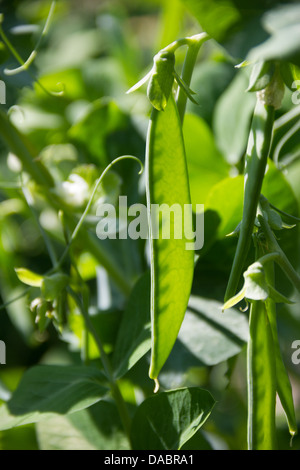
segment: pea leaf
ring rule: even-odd
[[[134,450],[178,450],[196,433],[205,422],[210,415],[215,402],[213,398],[209,392],[199,388],[184,388],[160,393],[147,399],[141,404],[136,413],[133,420],[131,436]]]
[[[300,31],[299,27],[300,13],[300,5],[285,5],[266,13],[262,18],[262,22],[265,30],[269,32],[270,36],[267,40],[250,50],[247,59],[251,61],[288,60],[297,65],[300,65]]]
[[[185,117],[183,129],[189,175],[191,197],[193,205],[204,203],[208,193],[215,184],[229,175],[229,166],[216,146],[214,140],[213,135],[209,127],[204,120],[195,115],[187,114]]]
[[[231,29],[239,23],[241,18],[240,14],[233,1],[229,0],[214,1],[198,0],[182,0],[183,2],[199,21],[203,29],[211,36],[218,41],[225,39]]]
[[[128,442],[121,429],[122,428],[116,407],[114,403],[103,400],[88,408],[68,415],[55,415],[36,424],[36,428],[39,445],[40,450],[107,450],[116,449],[123,450],[128,449]]]
[[[122,113],[114,102],[109,102],[101,100],[96,100],[89,108],[83,117],[80,118],[70,129],[68,133],[70,138],[75,142],[85,147],[93,158],[102,165],[106,166],[108,162],[107,159],[106,138],[118,128],[126,128],[127,118],[124,113]]]
[[[247,318],[243,315],[238,310],[232,309],[223,314],[221,308],[221,303],[210,299],[206,299],[198,296],[191,296],[188,307],[187,313],[181,328],[178,339],[193,356],[198,358],[202,363],[210,366],[217,364],[239,353],[242,348],[248,340],[248,325]]]
[[[219,148],[222,152],[229,163],[236,164],[241,158],[246,150],[251,121],[256,99],[255,94],[246,92],[248,85],[248,75],[241,69],[233,80],[229,86],[221,96],[216,105],[213,126],[216,137],[216,141]]]
[[[191,204],[184,146],[180,120],[174,99],[172,94],[163,113],[153,110],[149,128],[146,159],[147,171],[147,198],[150,222],[151,290],[152,355],[149,374],[150,378],[156,379],[174,344],[184,317],[191,289],[194,267],[194,257],[193,250],[187,248],[187,240],[184,229],[191,220],[183,220],[184,206]],[[170,234],[164,234],[167,219],[173,207],[174,213],[174,225],[170,224]],[[162,214],[163,224],[158,224],[158,218],[154,211],[154,204],[164,208],[164,213]],[[181,234],[177,234],[181,229]]]
[[[15,271],[20,281],[27,285],[34,287],[41,287],[44,277],[33,272],[25,268],[15,268]]]
[[[44,298],[49,301],[56,299],[57,297],[61,292],[67,285],[69,281],[69,277],[66,275],[62,273],[56,273],[50,276],[46,276],[43,280],[41,284],[41,291],[43,295]]]
[[[84,409],[101,400],[106,394],[108,390],[105,384],[105,376],[99,371],[91,367],[69,366],[36,366],[25,372],[18,387],[8,402],[0,408],[0,431],[25,424],[38,422],[43,419],[48,418],[54,414],[67,414]]]
[[[150,317],[150,274],[148,271],[140,278],[133,289],[127,304],[126,309],[123,315],[118,334],[113,357],[113,365],[115,377],[120,378],[142,357],[148,352],[151,346]]]

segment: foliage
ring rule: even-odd
[[[0,364],[0,449],[200,450],[205,449],[290,449],[290,437],[295,435],[292,449],[299,449],[300,368],[292,359],[294,341],[300,338],[299,305],[299,126],[300,8],[296,1],[166,0],[92,2],[32,0],[1,3],[0,77],[6,88],[6,101],[0,108],[0,339],[6,344],[6,364]],[[118,196],[126,197],[127,204],[138,209],[146,205],[151,218],[150,204],[189,205],[188,224],[204,219],[204,246],[186,249],[190,237],[167,239],[123,236],[135,215],[125,213]],[[99,212],[112,204],[119,221],[110,238],[100,237]],[[197,210],[203,203],[204,214]]]

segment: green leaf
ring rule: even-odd
[[[114,370],[114,374],[117,379],[121,377],[137,363],[149,350],[151,346],[150,311],[150,274],[148,271],[140,278],[133,289],[129,299],[120,325],[112,361]]]
[[[36,424],[37,436],[40,450],[110,450],[114,449],[123,450],[128,450],[129,446],[127,440],[122,431],[122,428],[116,407],[113,403],[106,401],[101,401],[87,409],[66,415],[56,415],[40,422]]]
[[[243,202],[243,176],[241,175],[232,178],[225,178],[215,185],[208,194],[205,203],[205,208],[207,211],[211,210],[218,214],[220,221],[217,234],[219,238],[223,238],[234,231],[239,224],[242,218]]]
[[[213,118],[215,103],[230,83],[236,71],[231,64],[222,61],[214,60],[216,61],[209,60],[211,61],[201,61],[201,63],[195,66],[192,81],[192,86],[197,94],[197,100],[200,104],[200,106],[189,102],[187,104],[187,110],[201,117],[211,126],[212,118]]]
[[[183,130],[190,185],[191,197],[194,211],[196,203],[201,204],[205,202],[207,195],[214,185],[229,175],[229,166],[217,148],[215,144],[213,135],[209,127],[203,119],[195,115],[187,114],[184,120]]]
[[[286,416],[289,428],[289,431],[292,437],[297,433],[297,420],[296,420],[294,403],[292,389],[288,373],[285,366],[283,359],[279,340],[277,322],[277,314],[276,305],[273,298],[267,299],[266,306],[271,327],[274,346],[276,365],[276,386],[278,395]],[[266,275],[268,280],[272,285],[274,282],[274,267],[272,263],[266,266]]]
[[[56,273],[50,276],[45,276],[41,284],[41,291],[43,296],[47,301],[51,301],[56,299],[61,292],[68,284],[70,280],[68,276],[62,273]]]
[[[241,68],[229,86],[221,96],[216,104],[213,125],[215,135],[217,144],[220,149],[229,163],[234,164],[238,163],[245,152],[247,145],[251,120],[255,104],[256,98],[254,94],[245,92],[248,85],[248,76]]]
[[[83,117],[82,117],[69,129],[69,136],[72,140],[85,148],[96,161],[100,162],[101,165],[106,166],[109,162],[107,158],[106,140],[109,134],[119,128],[126,127],[127,119],[125,115],[119,109],[113,101],[96,100],[89,108]]]
[[[38,422],[55,414],[68,414],[88,407],[102,399],[108,392],[107,386],[102,385],[106,382],[104,374],[91,367],[69,366],[50,366],[36,366],[25,372],[18,387],[8,402],[0,408],[0,430],[8,429],[25,424]]]
[[[215,403],[213,398],[208,391],[198,388],[184,388],[160,393],[145,400],[139,407],[133,419],[131,437],[134,450],[179,450],[202,426],[209,416]]]
[[[41,287],[44,277],[33,272],[25,268],[15,268],[15,271],[20,281],[27,285],[34,287]]]
[[[279,292],[270,285],[268,286],[269,290],[269,297],[276,303],[282,303],[293,304],[294,302],[289,299],[285,296]]]
[[[191,289],[194,267],[194,253],[192,249],[188,249],[188,241],[184,232],[191,220],[184,220],[184,206],[191,204],[184,146],[180,120],[174,99],[171,95],[164,112],[153,111],[149,127],[146,159],[147,171],[147,201],[149,214],[153,219],[153,204],[164,205],[162,218],[167,226],[167,218],[173,205],[177,208],[172,227],[170,222],[170,234],[164,235],[163,231],[165,227],[159,229],[157,238],[154,232],[155,228],[151,223],[150,245],[151,267],[151,313],[152,335],[152,352],[150,369],[149,373],[150,377],[156,379],[174,344],[184,317]]]
[[[181,78],[177,73],[175,69],[174,71],[174,74],[176,81],[178,85],[184,92],[189,99],[191,101],[195,104],[197,105],[199,104],[196,99],[192,96],[196,94]]]
[[[239,23],[240,19],[240,14],[235,6],[233,1],[229,0],[210,1],[204,0],[182,0],[187,7],[197,19],[204,30],[212,37],[218,41],[223,40],[231,29]]]
[[[283,61],[290,61],[296,65],[300,65],[300,31],[299,27],[300,15],[300,5],[286,5],[266,13],[262,19],[264,29],[267,30],[270,36],[267,40],[250,50],[247,59],[250,61],[268,61],[272,60]]]
[[[222,314],[222,305],[220,302],[196,296],[191,296],[186,315],[179,333],[178,339],[191,354],[204,364],[210,366],[220,363],[239,353],[248,340],[248,324],[247,319],[239,310],[231,309]]]

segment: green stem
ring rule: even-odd
[[[208,34],[204,33],[195,40],[188,43],[188,48],[185,59],[184,63],[181,77],[184,83],[189,87],[190,85],[193,72],[197,58],[199,50],[201,46],[205,41],[209,39]],[[179,86],[177,96],[177,106],[181,122],[183,123],[186,107],[187,101],[187,95],[181,87]]]
[[[178,39],[161,50],[164,51],[174,53],[178,48],[186,45],[188,46],[192,46],[199,43],[200,45],[209,38],[207,34],[205,32],[192,36]]]
[[[298,223],[300,222],[300,218],[297,217],[287,213],[279,209],[275,206],[270,203],[269,202],[270,207],[280,214],[284,216],[294,222]]]
[[[25,171],[29,173],[38,184],[50,188],[54,186],[54,183],[52,177],[41,162],[37,161],[33,155],[31,150],[29,150],[29,144],[10,121],[5,112],[0,108],[0,133],[4,142],[11,151],[13,153],[21,160]]]
[[[257,209],[267,162],[271,141],[275,110],[273,106],[264,105],[258,98],[254,113],[251,130],[249,138],[246,159],[245,174],[244,197],[243,214],[237,247],[229,280],[225,296],[225,302],[235,295],[238,285],[250,247]]]
[[[276,252],[280,255],[276,259],[277,264],[279,265],[293,284],[300,293],[300,277],[288,259],[278,243],[268,223],[262,215],[258,215],[258,219],[267,241],[269,251],[273,251]]]
[[[25,139],[13,125],[9,120],[5,112],[0,109],[0,134],[4,142],[11,151],[19,158],[23,165],[24,170],[29,173],[36,183],[42,187],[44,195],[51,206],[58,211],[63,210],[67,215],[71,210],[50,190],[55,186],[52,177],[44,165],[33,156],[28,143]],[[127,296],[131,290],[132,285],[125,275],[116,264],[114,260],[107,253],[102,247],[98,239],[87,231],[83,234],[77,231],[77,235],[82,244],[98,261],[107,271],[109,275],[122,292]],[[73,214],[69,214],[66,219],[70,228],[76,226],[78,222]]]
[[[53,266],[57,265],[57,259],[56,254],[51,241],[47,234],[43,228],[40,223],[39,218],[30,200],[27,189],[23,184],[22,179],[22,174],[21,177],[22,192],[27,205],[37,225],[44,241],[46,247]]]
[[[27,60],[24,62],[3,32],[3,30],[0,31],[3,39],[5,43],[15,57],[21,65],[16,68],[11,70],[9,69],[5,69],[6,75],[14,75],[28,69],[35,59],[37,55],[38,50],[42,42],[43,38],[47,35],[51,22],[54,12],[56,5],[56,1],[53,1],[51,5],[45,25],[37,43],[35,49],[31,53]]]
[[[276,365],[276,387],[278,395],[286,416],[289,428],[289,431],[292,437],[297,433],[297,423],[294,406],[293,399],[292,389],[288,374],[282,357],[278,335],[276,308],[276,304],[274,300],[269,297],[266,301],[266,308],[271,327],[273,339]],[[266,279],[268,284],[275,288],[275,277],[274,262],[269,262],[264,266]]]
[[[68,290],[69,293],[73,298],[78,306],[85,321],[87,328],[93,337],[95,341],[99,351],[101,360],[103,367],[111,388],[111,391],[117,406],[122,423],[122,424],[130,443],[131,420],[126,404],[123,398],[118,385],[114,378],[113,371],[108,357],[105,352],[102,342],[91,320],[89,315],[80,298],[78,294],[69,287]]]

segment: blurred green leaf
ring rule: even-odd
[[[211,126],[215,109],[215,103],[230,83],[236,73],[236,71],[232,64],[220,60],[206,60],[208,61],[203,61],[196,65],[193,73],[192,84],[192,89],[196,92],[197,96],[198,106],[188,100],[187,106],[187,110],[201,117]]]
[[[150,350],[151,344],[150,317],[150,274],[148,271],[139,279],[133,289],[129,299],[120,325],[113,357],[113,365],[116,378],[120,378],[135,365],[138,360],[142,357]]]
[[[184,123],[183,130],[188,168],[192,205],[203,204],[206,199],[208,193],[213,186],[218,182],[228,176],[229,172],[229,166],[217,148],[215,144],[213,135],[210,129],[203,119],[194,115],[186,114]]]
[[[100,100],[93,103],[93,104],[83,118],[82,118],[69,129],[69,137],[74,141],[84,146],[84,147],[97,162],[104,166],[105,166],[109,163],[106,148],[106,139],[110,134],[118,129],[126,126],[127,120],[126,116],[121,112],[116,104],[112,101],[106,101]]]
[[[214,117],[213,126],[217,144],[220,149],[229,163],[233,164],[237,164],[243,155],[246,149],[250,127],[251,119],[256,100],[255,94],[246,92],[248,85],[248,77],[244,70],[240,70],[230,85],[221,96],[216,105]]]
[[[185,318],[182,325],[178,338],[185,348],[199,360],[203,364],[211,366],[222,362],[239,353],[248,340],[248,322],[247,317],[240,312],[234,309],[228,310],[222,314],[222,304],[216,301],[195,296],[191,296]]]
[[[216,212],[219,216],[220,221],[217,234],[219,238],[223,238],[235,230],[242,218],[242,213],[243,209],[242,205],[243,195],[243,175],[232,178],[225,178],[214,186],[209,193],[205,202],[205,209]]]
[[[231,0],[209,1],[205,0],[181,0],[193,14],[200,23],[204,31],[218,41],[223,40],[231,30],[235,26],[241,21],[241,16],[233,1]]]
[[[106,401],[102,401],[92,406],[87,409],[76,412],[70,415],[56,415],[49,419],[44,420],[36,424],[38,444],[40,450],[113,450],[111,449],[125,450],[130,449],[127,440],[121,429],[121,425],[117,410],[113,403]]]
[[[28,425],[17,428],[11,429],[4,431],[0,431],[0,450],[38,450],[38,445],[34,425]]]
[[[8,402],[0,408],[0,429],[3,430],[18,426],[25,424],[37,422],[54,414],[68,414],[88,407],[102,399],[106,394],[108,390],[103,384],[106,381],[104,375],[96,369],[88,367],[72,366],[35,366],[27,371],[22,378],[20,384]]]
[[[41,284],[41,291],[43,296],[47,301],[51,301],[56,299],[61,292],[67,286],[70,281],[70,278],[66,275],[62,273],[56,273],[52,275],[44,277]]]
[[[300,15],[300,5],[285,5],[266,13],[263,17],[262,20],[264,27],[271,35],[266,41],[252,49],[250,51],[247,57],[247,60],[255,62],[259,61],[280,60],[288,60],[299,66],[300,64],[300,31],[299,27]]]
[[[44,277],[29,270],[25,268],[15,268],[15,271],[20,281],[29,286],[36,287],[41,287]]]

